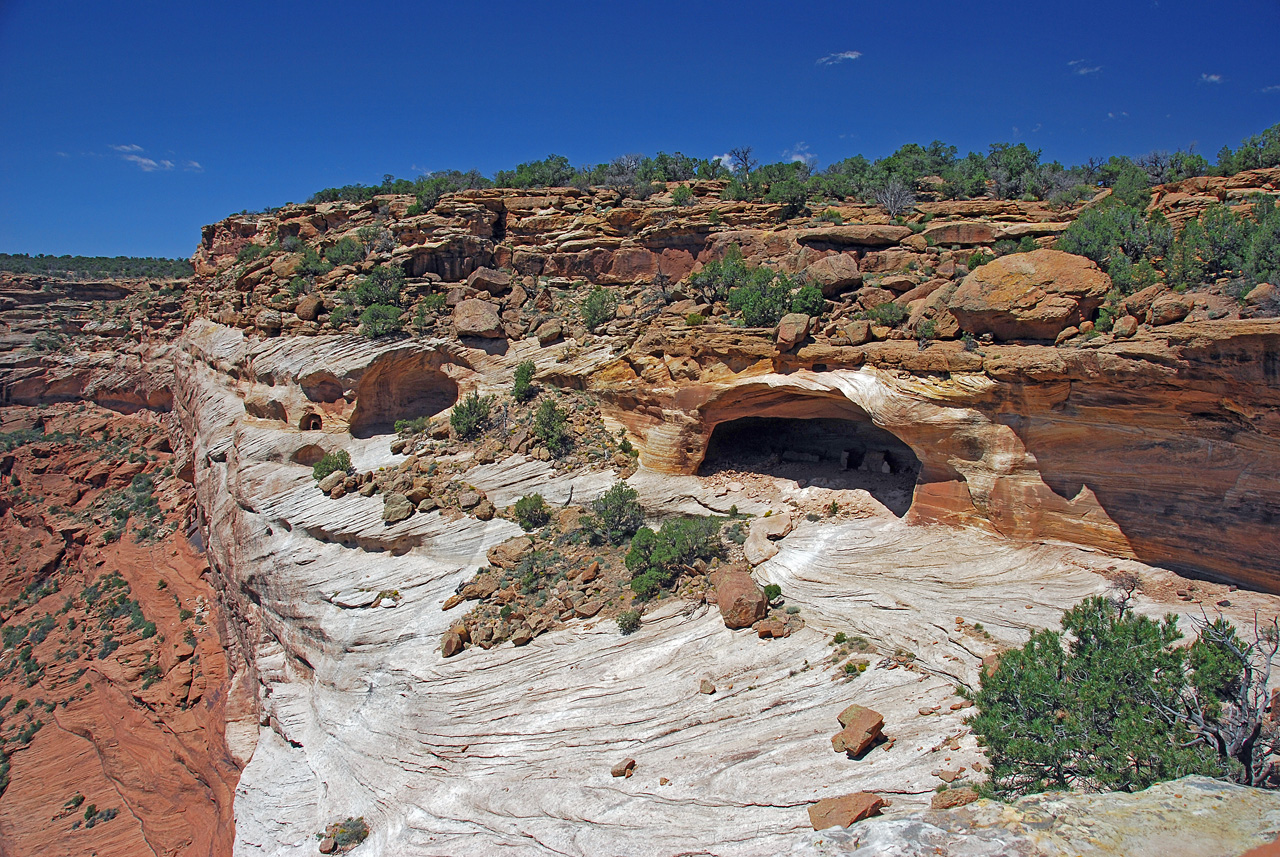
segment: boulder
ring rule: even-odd
[[[777,343],[780,350],[787,351],[793,348],[808,334],[810,321],[809,316],[801,313],[788,313],[781,319],[777,331]]]
[[[707,695],[711,695],[716,692],[716,688],[713,682],[707,678],[701,678],[699,685],[699,693]]]
[[[347,474],[343,471],[338,470],[331,473],[320,481],[318,487],[323,493],[328,494],[336,487],[343,483]]]
[[[466,282],[468,287],[495,295],[504,293],[511,288],[512,278],[510,274],[484,267],[480,267],[470,274]]]
[[[264,309],[258,313],[255,319],[255,325],[259,330],[269,334],[274,334],[279,332],[283,324],[283,316],[279,311],[270,309]]]
[[[797,235],[797,240],[803,244],[823,244],[885,247],[894,245],[913,233],[909,227],[884,224],[851,224],[847,225],[835,225],[800,231]]]
[[[497,306],[487,301],[476,299],[466,299],[459,302],[453,311],[453,321],[458,335],[491,338],[500,338],[504,336],[504,330]]]
[[[753,567],[759,565],[776,555],[779,549],[773,542],[784,537],[792,531],[792,519],[788,513],[753,519],[748,537],[743,546],[745,558]]]
[[[322,299],[312,295],[308,295],[301,298],[296,305],[295,312],[299,319],[306,321],[316,321],[321,312],[325,309]]]
[[[1139,291],[1125,298],[1121,304],[1121,308],[1124,314],[1131,315],[1139,319],[1146,318],[1152,304],[1158,299],[1169,293],[1169,289],[1162,284],[1158,283]]]
[[[966,805],[975,802],[980,798],[976,790],[970,787],[964,786],[939,792],[932,798],[930,806],[934,810],[949,809]]]
[[[457,633],[456,629],[452,629],[445,634],[442,643],[442,652],[444,658],[450,658],[464,650],[464,640],[462,635]]]
[[[855,704],[848,707],[837,716],[843,729],[831,738],[832,747],[835,752],[844,752],[853,757],[858,757],[881,737],[883,726],[883,716],[874,710]]]
[[[927,226],[922,234],[926,241],[938,245],[959,245],[968,246],[992,244],[995,240],[995,224],[988,222],[944,222]]]
[[[859,792],[832,798],[828,798],[821,800],[809,807],[808,811],[811,824],[816,831],[832,827],[847,827],[860,820],[878,814],[886,804],[883,798],[869,792]]]
[[[630,777],[634,771],[637,761],[633,758],[627,758],[613,766],[610,772],[612,777]]]
[[[1029,339],[1053,340],[1059,332],[1070,326],[1077,326],[1091,316],[1110,287],[1110,278],[1088,259],[1059,251],[1043,250],[1007,255],[982,266],[968,275],[950,299],[948,308],[964,330],[977,334],[990,333],[1000,340]]]
[[[405,520],[413,514],[415,507],[404,494],[396,492],[390,492],[384,495],[384,508],[381,516],[385,523],[392,524]]]
[[[563,326],[561,322],[557,320],[549,320],[540,324],[534,331],[534,335],[538,340],[541,345],[548,345],[562,338],[563,334]]]
[[[1114,336],[1121,338],[1128,338],[1133,336],[1136,332],[1138,328],[1138,320],[1132,316],[1126,315],[1115,322],[1112,329]]]
[[[844,326],[841,330],[847,340],[849,345],[856,346],[864,344],[871,340],[870,322],[866,320],[856,320]]]
[[[831,297],[849,288],[861,285],[863,278],[853,254],[841,253],[825,257],[810,265],[804,272],[809,281],[820,287],[825,297]]]
[[[718,605],[727,629],[738,629],[751,627],[754,623],[765,616],[768,605],[765,595],[752,578],[749,569],[742,565],[732,565],[719,570],[712,575],[712,582],[715,588]]]
[[[1148,322],[1157,326],[1175,323],[1183,320],[1191,311],[1190,303],[1177,294],[1168,294],[1157,299],[1153,302],[1148,313]]]
[[[533,542],[528,536],[517,536],[491,548],[487,553],[486,557],[490,565],[504,569],[513,567],[519,560],[521,556],[532,548]]]

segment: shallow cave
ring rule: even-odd
[[[349,422],[352,436],[363,437],[392,433],[396,421],[432,416],[451,407],[457,402],[459,393],[457,384],[443,372],[413,360],[408,360],[370,367],[358,385],[356,407]]]
[[[705,476],[723,470],[748,471],[793,480],[802,485],[839,490],[864,489],[900,518],[910,507],[921,463],[910,447],[896,436],[865,419],[746,417],[715,425],[699,473]]]

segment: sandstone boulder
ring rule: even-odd
[[[257,314],[255,318],[255,325],[259,331],[272,335],[277,334],[280,330],[283,324],[283,316],[278,310],[264,309]]]
[[[805,271],[809,281],[820,287],[825,297],[831,297],[847,289],[861,284],[863,278],[853,255],[841,253],[825,257],[810,265]]]
[[[913,233],[909,227],[884,224],[850,224],[848,225],[836,225],[805,230],[798,234],[797,240],[802,243],[885,247],[894,245]]]
[[[997,259],[968,274],[947,305],[964,330],[977,334],[990,333],[1000,340],[1027,339],[1053,340],[1065,327],[1077,326],[1091,316],[1110,287],[1110,278],[1088,259],[1055,250],[1037,250],[1030,253],[1012,254]]]
[[[1148,322],[1154,325],[1165,325],[1182,321],[1190,312],[1191,306],[1185,299],[1176,294],[1168,294],[1157,299],[1153,302],[1148,313]]]
[[[459,302],[454,310],[453,321],[458,335],[491,338],[500,338],[504,336],[504,330],[497,306],[485,300],[473,299],[466,299]]]
[[[810,317],[801,313],[788,313],[781,319],[777,331],[777,343],[780,350],[785,351],[791,350],[809,333]]]
[[[486,556],[489,564],[498,568],[504,569],[513,567],[519,560],[521,556],[532,548],[532,540],[527,536],[517,536],[490,549]]]
[[[470,274],[466,282],[468,287],[495,295],[504,293],[511,288],[512,279],[510,274],[488,268],[480,267]]]
[[[415,507],[404,494],[396,492],[390,492],[384,495],[384,508],[381,516],[385,523],[392,524],[405,520],[413,514]]]
[[[747,540],[743,545],[745,558],[753,566],[757,566],[776,555],[779,549],[773,542],[784,537],[790,533],[793,525],[791,516],[785,512],[781,514],[758,518],[752,521]]]
[[[978,221],[948,222],[928,225],[922,234],[925,239],[939,245],[959,245],[968,246],[993,243],[995,239],[995,224]]]
[[[869,792],[859,792],[838,797],[823,799],[808,808],[811,824],[816,831],[832,827],[847,827],[865,818],[878,814],[886,804],[883,798]]]
[[[765,595],[752,578],[749,570],[746,566],[736,565],[720,569],[712,575],[712,582],[715,588],[718,605],[727,629],[738,629],[751,627],[754,623],[765,616],[768,605]]]
[[[1136,332],[1138,328],[1138,320],[1132,316],[1126,315],[1115,322],[1112,329],[1113,335],[1119,338],[1128,338],[1133,336]]]
[[[629,777],[633,774],[637,761],[633,758],[628,758],[611,767],[611,776],[616,777]]]
[[[831,738],[833,750],[838,753],[844,752],[853,757],[859,756],[881,737],[884,722],[881,714],[871,709],[855,704],[848,707],[837,716],[843,729]]]
[[[306,321],[316,321],[321,312],[325,309],[322,299],[312,295],[308,295],[301,298],[296,305],[295,312],[299,319]]]
[[[871,340],[870,322],[866,320],[856,320],[846,325],[842,328],[842,333],[848,341],[848,345],[855,346],[864,344]]]
[[[936,810],[949,809],[966,805],[979,800],[979,795],[975,789],[966,786],[947,790],[935,794],[931,801],[931,808]]]
[[[336,487],[343,483],[347,474],[343,471],[334,471],[320,481],[318,487],[323,493],[328,494]]]
[[[1131,315],[1139,319],[1146,318],[1152,304],[1158,299],[1169,293],[1169,289],[1162,284],[1158,283],[1141,290],[1125,298],[1121,304],[1121,308],[1124,314]]]

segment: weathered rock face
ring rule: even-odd
[[[1088,321],[1110,287],[1110,279],[1091,260],[1054,250],[1037,250],[1030,253],[1011,254],[987,263],[968,275],[948,303],[948,308],[964,330],[977,334],[990,333],[1000,340],[1023,339],[1054,339],[1061,330]]]
[[[939,809],[901,818],[865,820],[847,832],[830,832],[828,854],[871,857],[888,853],[1000,854],[1009,857],[1065,857],[1086,852],[1104,857],[1168,853],[1188,857],[1236,856],[1273,841],[1275,834],[1270,821],[1280,807],[1275,794],[1199,777],[1189,777],[1155,786],[1137,794],[1113,793],[1090,795],[1052,794],[1031,796],[1006,804],[984,800],[954,809]]]
[[[496,306],[488,301],[469,299],[460,302],[455,308],[453,318],[455,327],[459,336],[469,336],[489,338],[498,338],[504,335],[500,316]]]
[[[683,358],[697,365],[696,379],[642,388],[634,370],[645,365],[647,343],[641,340],[627,360],[593,373],[588,383],[607,401],[609,417],[628,428],[646,467],[665,473],[696,473],[715,425],[746,417],[835,418],[873,423],[904,440],[922,463],[908,519],[980,526],[1016,538],[1061,540],[1277,592],[1280,587],[1272,565],[1280,490],[1268,475],[1280,470],[1280,322],[1256,320],[1169,325],[1141,337],[1076,349],[1009,345],[966,351],[957,343],[919,350],[914,343],[879,342],[861,348],[803,347],[792,357],[781,357],[768,340],[739,332],[702,329],[696,335],[667,334],[660,345],[665,362]],[[821,360],[824,372],[805,369]]]

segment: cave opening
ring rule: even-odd
[[[314,412],[310,412],[302,415],[299,426],[300,431],[316,431],[322,429],[323,422],[320,415]]]
[[[395,422],[433,416],[453,406],[458,401],[459,391],[456,382],[441,371],[414,359],[393,361],[371,367],[358,384],[356,406],[349,425],[352,436],[361,437],[393,433]]]
[[[698,473],[704,476],[723,471],[746,471],[792,480],[801,485],[840,490],[864,489],[897,516],[902,517],[910,507],[921,464],[913,450],[895,435],[874,425],[869,419],[820,418],[744,417],[715,425]]]

